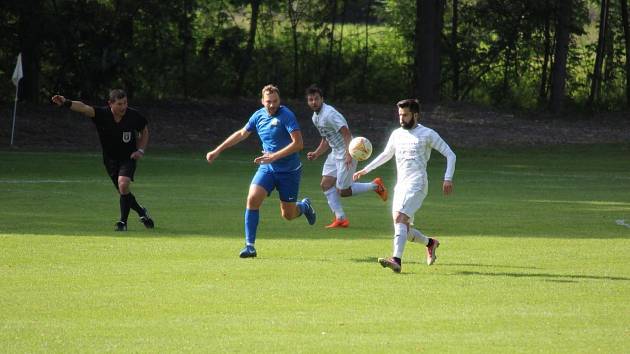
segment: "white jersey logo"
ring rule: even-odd
[[[123,132],[123,136],[122,138],[124,143],[129,143],[131,140],[131,132]]]

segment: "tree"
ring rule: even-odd
[[[180,35],[182,40],[181,57],[181,62],[183,94],[185,98],[189,98],[188,70],[189,64],[189,54],[191,49],[192,39],[193,39],[191,26],[193,14],[194,0],[183,0],[182,13],[179,17]]]
[[[329,0],[329,8],[330,24],[331,28],[327,31],[328,43],[327,50],[325,56],[325,62],[324,71],[321,77],[321,86],[324,92],[328,92],[329,86],[330,88],[330,83],[335,81],[335,75],[333,66],[334,52],[334,43],[335,29],[337,21],[338,4],[337,0]]]
[[[300,79],[299,68],[299,60],[298,25],[304,10],[303,7],[304,6],[303,1],[295,0],[287,0],[287,8],[290,22],[291,32],[293,47],[293,96],[297,97],[298,93],[299,77]]]
[[[567,74],[567,60],[569,48],[570,36],[570,20],[571,16],[567,16],[567,14],[572,14],[572,1],[566,1],[562,0],[559,4],[555,11],[556,25],[555,40],[556,44],[552,69],[551,87],[550,108],[553,113],[558,114],[562,110],[565,97],[565,90]]]
[[[549,64],[551,57],[551,45],[552,40],[551,31],[551,21],[554,14],[550,11],[551,7],[549,3],[550,0],[545,0],[544,3],[545,14],[544,21],[543,33],[544,41],[544,49],[542,69],[541,71],[539,93],[538,98],[539,104],[543,104],[547,101],[548,91],[548,70]]]
[[[415,93],[422,103],[438,103],[440,96],[441,72],[441,41],[443,22],[444,0],[416,0],[415,46],[415,62],[414,67],[415,71]]]
[[[591,82],[591,88],[588,100],[588,106],[590,107],[600,99],[600,91],[602,79],[602,64],[604,60],[606,51],[608,24],[609,0],[601,0],[600,14],[599,31],[596,54],[594,67]]]
[[[246,49],[241,61],[236,82],[234,89],[234,94],[241,95],[243,90],[244,81],[252,61],[252,57],[255,41],[257,29],[259,12],[262,0],[250,0],[249,4],[251,8],[251,15],[248,40]]]
[[[459,6],[459,0],[452,0],[452,17],[451,40],[451,64],[453,76],[452,99],[457,101],[459,100],[460,86],[460,70],[458,44]]]
[[[41,66],[41,55],[42,45],[44,38],[43,26],[46,20],[44,15],[44,11],[42,1],[38,0],[29,0],[18,3],[18,11],[19,15],[17,33],[20,42],[19,47],[22,54],[22,58],[24,77],[21,81],[19,98],[32,102],[39,101],[40,78]]]
[[[630,26],[628,18],[628,9],[627,0],[620,0],[621,7],[622,25],[624,35],[625,47],[625,79],[626,85],[625,89],[626,97],[626,103],[629,108],[630,106],[630,30]]]

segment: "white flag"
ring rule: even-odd
[[[23,71],[22,67],[21,52],[18,56],[16,66],[13,73],[12,80],[15,86],[17,87],[19,82],[19,80],[23,78]]]

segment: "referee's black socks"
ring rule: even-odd
[[[132,200],[132,198],[135,202],[135,199],[131,193],[123,195],[122,193],[120,196],[120,221],[127,223],[128,216],[130,211]]]
[[[130,200],[130,208],[137,212],[139,216],[144,216],[144,209],[140,206],[136,200],[135,196],[130,192],[128,195]]]

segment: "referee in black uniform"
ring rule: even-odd
[[[110,90],[108,107],[94,107],[87,105],[80,101],[73,101],[60,95],[53,96],[52,101],[59,106],[63,106],[91,118],[96,127],[102,148],[104,165],[111,179],[120,195],[120,219],[115,225],[115,231],[126,231],[128,216],[131,208],[140,215],[140,221],[148,228],[154,228],[154,223],[146,209],[138,204],[134,196],[130,191],[130,185],[133,180],[136,167],[137,160],[143,157],[149,138],[149,133],[146,119],[136,110],[128,107],[128,101],[125,91],[118,89]]]

